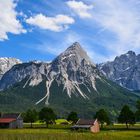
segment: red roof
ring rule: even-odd
[[[15,121],[16,121],[16,119],[10,118],[0,118],[0,123],[9,123]]]

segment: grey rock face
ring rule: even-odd
[[[1,79],[3,75],[15,65],[21,63],[23,63],[18,59],[12,58],[2,57],[4,58],[0,58],[0,79]]]
[[[20,82],[24,79],[27,78],[27,80],[24,86],[23,87],[24,89],[27,84],[31,86],[34,86],[39,84],[43,80],[42,76],[45,75],[46,70],[45,72],[47,65],[48,67],[48,64],[42,63],[36,64],[38,63],[31,62],[30,63],[26,63],[20,64],[14,66],[6,73],[5,73],[0,82],[0,89],[2,90],[10,87],[11,86],[12,86],[16,83]]]
[[[63,74],[61,75],[67,74],[69,80],[73,81],[82,82],[82,78],[86,77],[90,74],[95,72],[92,71],[94,70],[96,66],[90,61],[90,59],[87,54],[82,48],[79,43],[74,43],[73,45],[69,47],[66,51],[61,54],[53,61],[52,60],[51,71],[54,73],[58,73]]]
[[[140,90],[140,55],[136,55],[135,52],[131,51],[128,52],[118,57],[116,57],[114,61],[105,63],[98,66],[99,68],[106,77],[113,81],[114,81],[120,85],[131,90]]]
[[[72,91],[76,88],[78,88],[77,89],[83,97],[87,97],[82,92],[79,87],[79,84],[86,84],[86,83],[90,84],[93,89],[96,90],[95,83],[95,79],[98,78],[99,78],[98,71],[95,65],[96,64],[93,64],[87,54],[80,45],[80,44],[76,42],[71,46],[64,52],[61,54],[55,59],[52,62],[50,73],[49,72],[50,79],[54,79],[54,76],[57,82],[61,84],[64,84],[64,90],[66,89],[69,96],[71,96]]]
[[[96,78],[100,78],[100,75],[98,70],[95,65],[91,61],[87,54],[82,48],[79,43],[76,42],[52,61],[51,63],[35,62],[25,63],[17,65],[16,65],[6,73],[5,73],[0,82],[0,89],[3,90],[12,86],[16,83],[20,82],[26,78],[27,79],[23,87],[24,89],[27,85],[31,86],[35,86],[42,82],[43,79],[47,80],[46,81],[46,87],[47,91],[46,96],[39,100],[36,104],[38,104],[44,100],[45,98],[46,100],[46,104],[48,104],[48,100],[50,95],[50,88],[53,81],[56,81],[58,85],[63,85],[64,89],[62,90],[66,90],[67,93],[70,98],[71,94],[76,92],[78,91],[80,95],[84,98],[88,98],[81,90],[79,85],[84,84],[88,84],[92,89],[97,90],[95,85],[96,81]],[[91,92],[90,89],[86,89],[90,92]]]

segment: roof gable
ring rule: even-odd
[[[6,114],[2,114],[1,118],[5,118],[18,119],[20,117],[20,113],[4,113]]]
[[[94,125],[95,120],[89,120],[83,119],[79,119],[76,124],[77,125]]]

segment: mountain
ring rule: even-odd
[[[115,82],[121,86],[126,88],[130,90],[140,90],[140,54],[138,55],[134,54],[136,53],[132,51],[128,51],[127,53],[115,58],[114,61],[105,63],[99,65],[99,68],[106,77]]]
[[[33,62],[22,64],[16,65],[8,72],[4,75],[0,82],[0,89],[2,90],[6,89],[23,80],[28,77],[28,79],[23,87],[24,88],[25,88],[27,84],[31,86],[33,86],[37,85],[41,82],[42,82],[45,76],[46,80],[46,87],[48,92],[46,93],[46,97],[44,98],[49,98],[49,92],[51,85],[55,80],[59,86],[61,84],[65,85],[63,90],[66,90],[69,97],[71,97],[71,94],[77,90],[79,94],[85,98],[87,98],[87,96],[80,90],[79,85],[80,84],[88,84],[95,90],[96,90],[95,83],[95,78],[101,78],[98,74],[98,70],[96,68],[95,64],[93,64],[87,54],[82,48],[79,43],[76,42],[71,46],[64,52],[61,54],[49,64],[45,63],[37,63]],[[41,101],[43,100],[40,100],[37,104]]]
[[[77,41],[57,57],[50,63],[38,62],[33,61],[33,62],[18,64],[14,66],[8,71],[5,73],[0,81],[0,106],[1,110],[8,111],[14,110],[19,111],[24,111],[29,108],[33,107],[36,108],[40,108],[43,106],[49,106],[53,108],[60,116],[64,116],[70,112],[70,111],[74,111],[78,112],[80,116],[85,117],[91,117],[92,119],[94,113],[100,108],[107,108],[112,116],[116,115],[121,107],[125,104],[129,104],[134,108],[136,100],[139,99],[137,95],[130,91],[121,87],[115,83],[109,80],[99,71],[97,67],[90,59],[87,54],[80,45]]]
[[[12,68],[12,66],[17,65],[15,64],[23,63],[18,59],[12,58],[2,57],[4,58],[0,58],[0,80],[1,78],[6,72]]]

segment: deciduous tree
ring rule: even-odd
[[[136,106],[137,110],[135,114],[136,120],[136,121],[140,121],[140,100],[138,100],[136,104]]]
[[[31,123],[31,129],[32,127],[32,123],[36,121],[37,121],[38,117],[38,114],[36,110],[34,108],[33,110],[29,109],[23,114],[24,121],[27,122]]]
[[[78,116],[76,112],[70,112],[70,113],[67,118],[67,121],[71,121],[73,125],[74,124],[78,121]]]
[[[95,119],[96,117],[101,124],[101,128],[103,128],[104,123],[110,124],[110,120],[108,114],[104,109],[99,109],[101,110],[97,111],[95,116],[94,117]]]
[[[129,106],[126,105],[124,106],[123,107],[118,118],[118,122],[123,123],[125,123],[128,130],[129,127],[129,124],[135,124],[135,117],[134,113],[130,110]]]
[[[48,125],[53,122],[55,122],[56,116],[56,115],[52,109],[47,107],[44,107],[44,109],[43,107],[39,113],[39,119],[44,122],[46,123],[46,127],[48,128]]]

